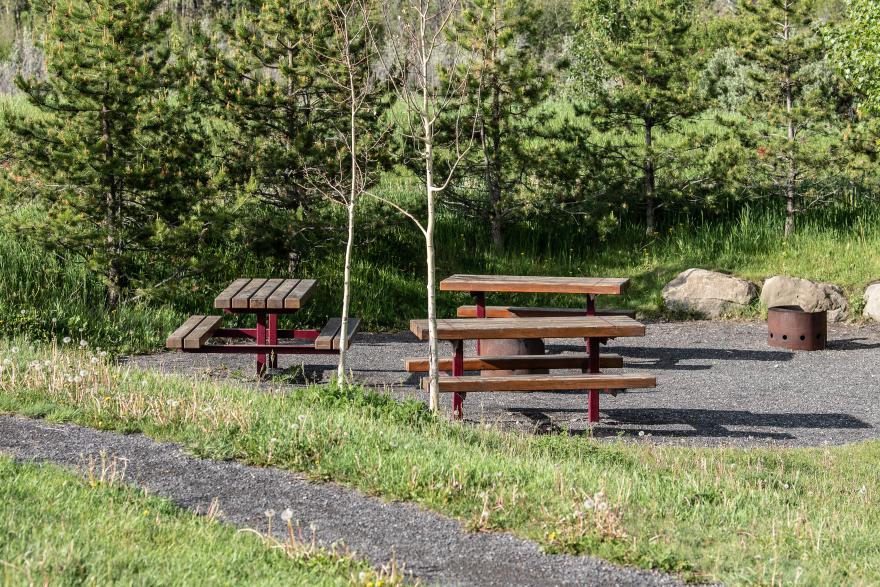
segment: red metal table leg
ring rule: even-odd
[[[258,345],[265,345],[267,336],[267,313],[257,312],[256,317],[257,322],[256,343]],[[256,367],[257,375],[260,376],[264,374],[266,369],[266,354],[260,352],[256,357]]]
[[[456,341],[452,341],[454,349],[453,362],[453,367],[452,376],[461,376],[464,374],[463,363],[463,347],[464,345],[461,339]],[[464,394],[457,393],[453,393],[452,406],[453,418],[459,420],[463,418],[463,408]]]
[[[476,318],[486,318],[485,292],[471,292],[475,302],[476,310]],[[476,354],[481,356],[481,342],[478,338],[476,341]]]
[[[599,341],[596,337],[587,339],[587,345],[589,353],[589,373],[600,373]],[[595,389],[589,389],[589,408],[588,417],[591,424],[599,422],[599,390]]]
[[[278,314],[268,314],[268,345],[278,345],[278,330],[277,326],[278,318]],[[269,366],[272,368],[277,368],[277,355],[274,351],[270,356],[269,361]]]

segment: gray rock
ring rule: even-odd
[[[864,316],[880,322],[880,282],[876,282],[868,286],[864,293],[865,307],[863,313]]]
[[[809,312],[827,310],[828,322],[838,322],[844,320],[847,316],[849,305],[842,288],[833,284],[814,282],[806,279],[784,276],[775,276],[766,280],[763,286],[761,294],[761,301],[766,307],[796,305]]]
[[[662,292],[664,303],[667,308],[701,314],[710,318],[717,318],[732,310],[745,308],[757,298],[757,287],[750,282],[730,275],[701,269],[693,268],[682,272],[666,285]]]

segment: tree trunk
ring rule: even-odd
[[[492,104],[491,130],[493,153],[489,159],[490,163],[487,176],[489,180],[489,190],[491,202],[491,228],[493,244],[497,252],[503,252],[504,246],[502,197],[501,186],[503,175],[501,156],[501,126],[502,120],[500,98],[501,89],[497,74],[496,67],[498,59],[497,46],[499,32],[498,25],[497,4],[493,9],[493,42],[491,56],[491,61],[493,65],[493,74],[491,80]]]
[[[427,288],[427,316],[429,331],[429,407],[432,412],[439,411],[439,375],[438,360],[439,356],[436,314],[436,275],[434,241],[435,213],[435,196],[433,158],[434,120],[429,97],[429,54],[423,45],[421,53],[421,81],[422,107],[421,114],[424,137],[424,154],[426,177],[427,219],[424,233],[426,244]],[[425,42],[425,31],[422,29],[422,42]]]
[[[792,75],[790,65],[786,64],[784,78],[784,82],[786,102],[787,132],[787,149],[788,167],[785,186],[786,214],[784,229],[784,235],[786,239],[793,235],[795,228],[796,200],[797,192],[797,164],[795,152],[796,128],[793,113]],[[790,26],[787,12],[783,26],[783,40],[787,43],[790,39]]]
[[[343,301],[340,334],[340,351],[338,364],[337,377],[340,383],[347,382],[346,368],[350,305],[351,277],[351,263],[353,248],[355,224],[355,212],[360,184],[359,180],[360,174],[357,161],[358,149],[357,117],[358,103],[352,69],[353,65],[351,61],[347,22],[346,23],[345,53],[348,70],[350,108],[349,112],[350,168],[350,191],[347,206],[348,229],[344,264]]]
[[[123,288],[125,284],[125,277],[122,262],[123,246],[121,236],[121,200],[117,178],[112,173],[106,178],[107,184],[107,189],[105,197],[105,228],[107,235],[107,279],[108,283],[107,294],[107,304],[112,309],[116,309],[120,302]],[[109,112],[106,105],[102,105],[101,113],[102,133],[102,138],[105,145],[105,157],[107,163],[111,162],[114,156],[114,149],[110,131]]]
[[[651,120],[645,119],[645,151],[644,170],[645,208],[646,234],[651,237],[656,231],[655,212],[655,164],[652,149],[652,141],[653,143],[652,131],[653,125]]]

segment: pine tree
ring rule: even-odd
[[[676,155],[675,151],[659,149],[656,141],[658,132],[671,131],[700,111],[701,105],[696,92],[693,62],[695,44],[690,32],[694,8],[691,3],[674,0],[603,0],[586,2],[580,14],[584,27],[576,45],[581,67],[580,76],[590,103],[587,112],[600,131],[613,133],[613,140],[604,141],[598,148],[638,169],[642,176],[646,231],[650,236],[656,229],[655,211],[658,205],[657,173],[661,164],[667,165]]]
[[[248,1],[234,16],[222,20],[214,37],[202,45],[210,56],[207,75],[220,109],[219,115],[229,124],[224,160],[230,189],[245,193],[281,212],[262,218],[254,236],[265,240],[267,232],[271,237],[267,245],[278,257],[287,257],[289,272],[294,273],[301,254],[303,236],[322,224],[318,215],[324,200],[309,185],[307,175],[334,170],[340,146],[332,141],[333,129],[347,115],[331,100],[337,90],[320,71],[325,65],[311,48],[328,45],[334,33],[325,6],[319,3],[296,0]]]
[[[839,137],[840,133],[833,130],[833,105],[821,91],[816,91],[817,69],[825,54],[822,38],[813,20],[814,6],[810,0],[760,0],[756,3],[744,5],[745,14],[752,22],[751,33],[743,39],[743,53],[753,66],[752,81],[757,90],[756,96],[744,111],[751,124],[737,125],[741,140],[748,150],[751,167],[759,178],[766,178],[785,203],[784,237],[788,237],[794,232],[796,215],[802,208],[809,189],[811,199],[820,200],[824,194],[820,186],[824,168],[843,156],[840,145],[815,140],[818,136]]]
[[[18,228],[31,229],[34,237],[48,247],[81,255],[107,280],[107,303],[115,308],[133,286],[147,286],[154,273],[149,267],[144,253],[168,253],[186,241],[195,197],[199,192],[199,159],[203,145],[189,105],[177,92],[184,80],[183,71],[172,63],[170,17],[159,11],[161,0],[48,0],[38,6],[45,21],[46,80],[18,78],[17,84],[40,115],[4,115],[14,138],[18,174],[41,197],[47,212],[38,223]]]
[[[541,64],[541,42],[537,28],[541,14],[530,1],[492,0],[473,0],[451,32],[451,38],[460,51],[471,57],[462,68],[469,71],[466,105],[477,116],[477,146],[462,165],[461,173],[450,187],[447,203],[469,210],[488,222],[495,247],[501,251],[504,247],[504,224],[516,211],[512,198],[526,182],[539,158],[529,151],[530,139],[540,133],[549,116],[538,109],[549,95],[552,72]]]

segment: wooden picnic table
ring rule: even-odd
[[[278,329],[278,315],[299,312],[316,290],[319,282],[312,279],[252,278],[239,278],[230,283],[214,300],[214,308],[229,314],[255,314],[256,324],[254,328],[221,328],[222,316],[192,316],[166,340],[166,347],[187,352],[218,353],[256,353],[256,366],[258,375],[264,373],[267,366],[277,367],[277,354],[327,354],[338,353],[342,345],[349,344],[359,325],[359,319],[351,318],[349,322],[348,339],[346,343],[340,340],[341,318],[331,318],[322,329]],[[211,338],[244,338],[253,340],[256,344],[237,344],[209,345],[205,343]],[[279,338],[313,341],[311,344],[279,344]]]
[[[597,311],[595,301],[596,295],[621,295],[629,285],[629,278],[524,276],[455,274],[439,282],[441,291],[469,292],[473,296],[475,304],[471,306],[460,306],[456,312],[459,317],[491,318],[528,316],[543,317],[557,317],[587,315],[635,315],[631,312],[619,310]],[[545,293],[586,295],[586,304],[581,308],[521,308],[510,306],[486,306],[486,294],[491,292],[502,293]],[[505,342],[484,344],[477,339],[477,353],[531,354],[544,352],[544,343],[542,338],[523,337]]]
[[[520,391],[589,390],[589,420],[596,423],[599,419],[599,390],[651,387],[657,385],[654,376],[636,375],[607,375],[599,373],[602,362],[598,349],[600,338],[631,336],[644,336],[646,326],[627,316],[572,316],[558,317],[437,319],[437,334],[439,339],[449,341],[453,344],[452,377],[440,377],[438,384],[440,391],[453,393],[453,413],[455,417],[461,417],[465,391]],[[579,375],[525,375],[465,377],[465,373],[464,340],[524,338],[522,337],[555,338],[585,338],[589,352],[583,373]],[[428,320],[411,320],[410,330],[421,341],[429,340]],[[489,363],[516,363],[517,357],[499,357]],[[542,357],[524,357],[523,362],[541,362]],[[414,358],[410,364],[424,366],[423,361]]]

